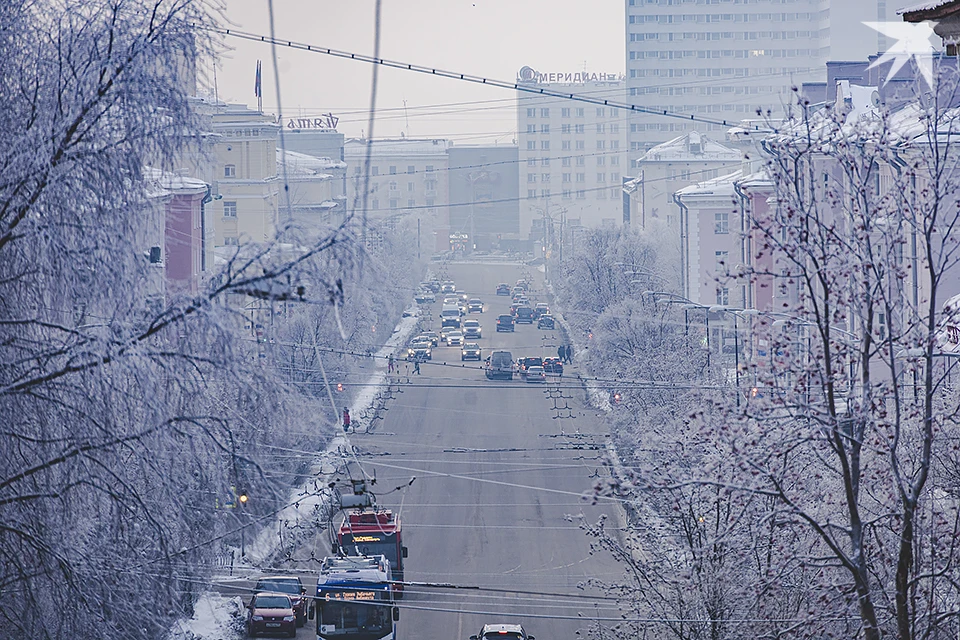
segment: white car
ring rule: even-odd
[[[482,329],[479,320],[465,320],[463,323],[463,331],[465,338],[474,339],[478,339],[482,338]]]
[[[447,346],[463,346],[463,332],[459,331],[452,331],[446,334],[446,340]]]

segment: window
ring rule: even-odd
[[[570,150],[571,148],[571,141],[569,140],[565,140],[561,141],[561,146],[562,150]]]
[[[373,210],[378,210],[379,208],[379,200],[377,199],[372,199],[371,202],[370,209]]]
[[[572,191],[568,189],[564,189],[562,192],[562,198],[565,199],[571,199],[571,197]]]
[[[231,178],[236,177],[236,169],[235,165],[229,164],[224,166],[224,178]]]
[[[550,189],[541,189],[541,190],[540,194],[542,198],[549,198],[551,194],[551,193]]]
[[[536,109],[534,108],[527,108],[526,110],[526,114],[528,118],[535,118],[536,116]]]
[[[597,150],[601,150],[605,149],[605,141],[603,140],[597,140],[596,142],[596,146]]]
[[[619,162],[620,158],[617,156],[612,156],[610,159],[610,165],[613,166],[619,166]]]
[[[549,183],[551,180],[551,174],[549,173],[543,173],[541,176],[541,181],[544,183]]]
[[[526,132],[528,134],[535,134],[536,132],[536,125],[528,122]]]
[[[561,109],[561,117],[565,118],[569,118],[571,114],[571,109],[568,107]]]
[[[237,218],[237,201],[223,201],[223,216],[226,218]]]
[[[362,172],[362,167],[360,166],[356,166],[354,171],[355,175],[360,175]]]
[[[565,123],[561,125],[561,133],[564,134],[570,134],[571,132],[571,125],[567,123]]]
[[[527,166],[529,167],[533,167],[537,166],[537,159],[533,157],[531,157],[527,159]]]
[[[603,172],[598,172],[597,175],[597,182],[600,183],[605,183],[606,181],[606,174]]]
[[[408,182],[407,185],[407,191],[412,193],[415,189],[415,186],[414,182]]]
[[[727,264],[729,252],[727,251],[715,251],[715,269],[717,274],[725,273],[727,268]]]
[[[619,140],[611,140],[610,143],[610,148],[613,149],[619,149]]]
[[[568,183],[572,181],[572,174],[568,172],[562,174],[562,182],[564,183]]]
[[[596,133],[600,134],[604,134],[605,132],[605,124],[603,123],[597,123],[596,126]]]
[[[239,241],[238,237],[233,236],[229,236],[224,238],[224,242],[225,246],[239,246]]]
[[[729,289],[724,287],[725,288],[716,288],[716,304],[725,306],[729,304]]]
[[[617,123],[611,123],[609,126],[609,132],[612,134],[618,134],[619,132],[619,124]]]
[[[605,108],[603,107],[599,107],[596,109],[596,113],[597,117],[605,117]]]
[[[162,259],[162,250],[160,246],[151,246],[149,253],[149,262],[152,264],[157,264],[161,263]]]
[[[411,198],[409,200],[408,198],[407,205],[409,207],[414,207],[415,205],[415,199]]]
[[[544,166],[550,166],[550,158],[548,157],[543,157],[541,160],[541,165]]]
[[[715,234],[729,234],[729,228],[728,213],[724,211],[715,213]]]
[[[580,134],[586,133],[585,132],[585,125],[583,124],[576,124],[575,127],[575,133]]]
[[[407,174],[414,174],[416,170],[414,165],[408,165],[407,168]]]
[[[527,150],[535,150],[536,148],[536,141],[532,140],[528,140],[527,143]]]
[[[577,199],[586,199],[586,194],[585,190],[577,190]]]
[[[541,117],[547,118],[551,114],[548,112],[550,112],[549,108],[542,108],[541,111]]]
[[[375,176],[379,175],[379,170],[378,166],[371,166],[371,175]]]
[[[536,190],[534,189],[528,189],[527,193],[527,197],[528,199],[532,199],[536,197]]]
[[[585,109],[583,108],[576,108],[576,117],[585,117]]]
[[[528,174],[527,175],[527,183],[536,183],[537,181],[537,177],[535,173],[530,173]]]
[[[585,173],[579,171],[576,175],[576,182],[579,183],[584,183],[585,181]]]
[[[550,125],[548,124],[541,124],[540,133],[543,134],[549,134],[550,132]]]
[[[434,171],[434,166],[432,165],[426,165],[426,173],[433,173]]]
[[[396,175],[397,173],[397,166],[393,165],[389,166],[389,174],[392,175]]]
[[[399,205],[399,201],[395,198],[391,198],[389,201],[389,205],[390,209],[397,209]]]
[[[620,180],[620,174],[617,172],[613,172],[610,174],[610,178],[611,182],[619,182]]]
[[[426,198],[426,206],[431,207],[433,207],[435,203],[435,199],[433,198]]]
[[[606,165],[605,164],[605,160],[606,160],[604,156],[597,156],[596,160],[596,164],[598,167]]]
[[[579,156],[575,159],[577,160],[576,165],[576,166],[581,167],[585,166],[585,157],[583,156]]]
[[[550,141],[548,140],[545,140],[541,141],[541,149],[544,150],[549,150],[550,148]]]
[[[576,143],[576,149],[579,150],[584,150],[585,148],[585,141],[583,140],[577,140]]]
[[[571,158],[568,156],[562,158],[562,166],[565,167],[570,167],[571,165]]]

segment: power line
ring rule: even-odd
[[[596,98],[583,94],[568,93],[552,89],[519,83],[513,83],[391,60],[314,45],[279,39],[231,29],[212,29],[217,33],[227,36],[305,51],[387,67],[472,83],[484,85],[600,106],[618,108],[631,112],[727,127],[738,126],[756,131],[766,131],[770,128],[762,128],[758,125],[746,125],[738,121],[718,120],[639,106],[615,100]]]

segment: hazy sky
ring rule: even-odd
[[[526,65],[542,71],[566,71],[624,72],[624,0],[383,0],[381,57],[512,82],[519,68]],[[381,67],[377,101],[378,113],[375,136],[397,136],[403,131],[414,137],[448,137],[462,144],[498,141],[510,143],[516,127],[516,97],[513,92]],[[331,112],[341,118],[338,129],[349,137],[367,129],[366,114],[370,101],[371,64],[277,47],[281,96],[284,116],[315,115]],[[373,54],[373,0],[274,0],[276,33],[279,38],[369,55]],[[256,106],[253,90],[256,60],[262,59],[264,112],[277,113],[275,80],[270,45],[228,38],[216,73],[219,99]],[[227,16],[235,29],[266,35],[270,33],[266,0],[227,0]],[[876,34],[856,23],[843,31],[844,58],[862,49],[865,55],[876,50]],[[852,21],[876,19],[876,0],[833,0]]]

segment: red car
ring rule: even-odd
[[[276,592],[262,592],[254,595],[247,607],[248,613],[246,624],[247,635],[252,637],[262,633],[277,634],[284,634],[288,637],[296,637],[297,626],[296,617],[291,599],[287,594]]]
[[[286,593],[290,598],[297,620],[297,626],[303,626],[307,619],[307,607],[306,590],[298,576],[266,576],[259,578],[254,589],[254,593],[265,592]],[[345,408],[344,423],[346,427],[349,423],[349,416]]]

